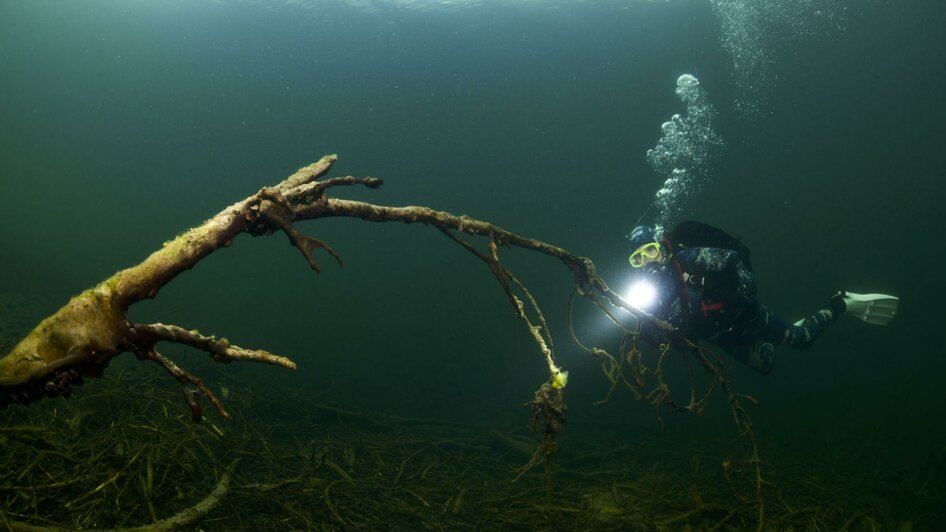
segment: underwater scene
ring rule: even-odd
[[[0,0],[0,531],[127,530],[313,530],[946,531],[946,460],[942,288],[946,144],[946,10],[940,2],[886,0]]]

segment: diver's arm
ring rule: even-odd
[[[730,250],[730,256],[731,266],[735,274],[737,282],[737,293],[744,298],[748,302],[756,301],[757,289],[756,284],[754,279],[754,275],[748,268],[736,252]]]

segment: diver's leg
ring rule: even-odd
[[[795,324],[789,323],[760,304],[759,308],[760,332],[759,336],[764,340],[775,344],[786,345],[798,349],[808,349],[824,329],[828,323],[835,320],[835,312],[830,306],[821,309],[811,316]]]
[[[774,344],[761,338],[761,326],[764,322],[765,310],[761,304],[753,304],[736,322],[730,330],[710,340],[733,356],[739,362],[764,375],[770,374],[774,364]]]
[[[769,374],[772,370],[775,361],[774,352],[774,346],[772,343],[759,339],[753,341],[732,343],[727,345],[719,345],[741,363],[764,375]]]

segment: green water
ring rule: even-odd
[[[0,313],[36,321],[62,305],[70,296],[141,259],[178,233],[329,152],[341,156],[332,173],[384,177],[381,190],[336,189],[334,195],[389,205],[422,205],[479,218],[594,259],[602,276],[617,288],[628,275],[623,236],[649,208],[663,179],[649,168],[645,154],[660,138],[660,124],[684,109],[672,91],[680,74],[695,74],[719,113],[715,127],[727,145],[709,169],[714,180],[687,203],[688,216],[724,227],[750,244],[762,301],[792,320],[814,311],[837,289],[887,292],[901,296],[900,316],[887,328],[842,319],[807,352],[779,351],[775,372],[766,378],[734,366],[733,385],[761,402],[752,410],[760,442],[770,456],[847,457],[865,471],[916,471],[944,447],[940,293],[946,132],[944,11],[930,2],[761,2],[763,19],[738,18],[742,2],[535,2],[428,3],[398,2],[0,2],[0,302],[9,301]],[[529,422],[523,404],[548,376],[541,356],[486,266],[431,228],[341,220],[300,223],[300,229],[329,242],[346,261],[343,269],[324,256],[322,274],[313,274],[280,234],[264,240],[245,236],[172,282],[157,299],[134,307],[133,319],[176,323],[295,358],[298,371],[233,365],[221,369],[262,389],[282,389],[349,408],[409,417],[447,419],[481,426],[522,427]],[[512,249],[503,256],[542,304],[551,324],[559,364],[569,371],[569,432],[585,438],[634,438],[643,433],[682,439],[726,440],[735,432],[723,396],[716,397],[702,418],[666,414],[663,434],[651,408],[622,392],[604,406],[591,405],[608,391],[598,365],[569,342],[565,319],[571,274],[550,258]],[[583,337],[612,349],[618,340],[589,308],[577,320]],[[171,346],[165,352],[206,370],[199,358]]]

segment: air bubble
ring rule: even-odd
[[[647,151],[647,160],[655,171],[665,178],[663,187],[657,191],[654,202],[658,210],[656,225],[669,226],[685,209],[686,200],[701,189],[709,180],[708,162],[723,145],[723,141],[711,126],[716,114],[696,76],[685,74],[678,78],[676,93],[686,107],[685,113],[673,115],[670,121],[663,123],[661,127],[662,136],[655,147]]]

